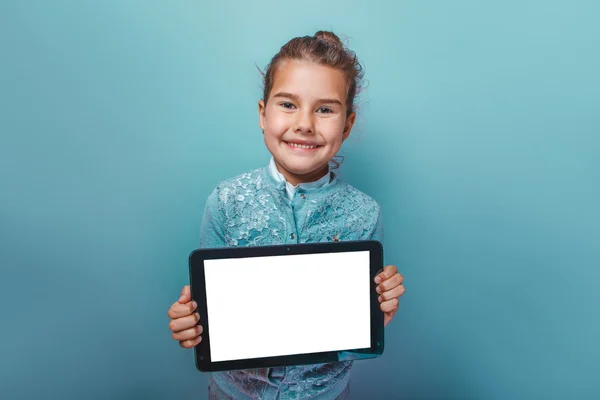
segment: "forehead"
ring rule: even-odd
[[[336,98],[345,104],[346,90],[346,82],[344,74],[342,71],[329,66],[323,65],[308,61],[284,60],[278,67],[275,73],[270,95],[273,95],[279,92],[289,92],[307,100],[323,98]]]

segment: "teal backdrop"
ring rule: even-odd
[[[23,1],[1,0],[0,5],[0,301],[0,397],[4,399],[151,399],[206,398],[207,377],[195,370],[191,351],[182,350],[169,335],[167,311],[187,281],[187,256],[197,245],[203,206],[210,191],[221,180],[269,162],[258,125],[257,104],[261,94],[260,68],[291,38],[328,28],[347,38],[363,63],[370,84],[359,99],[359,122],[351,139],[343,147],[342,177],[379,201],[385,214],[386,258],[404,273],[407,291],[398,314],[386,331],[386,352],[379,360],[356,362],[352,382],[355,399],[600,399],[600,159],[600,4],[596,1],[311,1]]]

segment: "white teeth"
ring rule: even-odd
[[[313,149],[317,147],[318,146],[312,145],[305,145],[293,143],[289,143],[290,146],[298,148],[309,149]]]

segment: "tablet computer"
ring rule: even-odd
[[[203,372],[276,367],[373,358],[380,356],[384,348],[384,325],[374,278],[383,268],[383,247],[378,241],[349,241],[340,242],[194,250],[189,257],[189,272],[192,299],[198,303],[199,324],[203,326],[202,341],[194,349],[196,368]]]

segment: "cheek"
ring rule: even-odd
[[[279,136],[286,132],[290,127],[291,123],[291,119],[289,115],[284,113],[278,112],[275,110],[268,110],[266,121],[266,126],[269,133],[271,135]]]
[[[328,142],[332,144],[338,143],[338,141],[340,145],[342,142],[342,136],[344,129],[345,125],[345,121],[338,119],[326,119],[322,120],[318,129]]]

